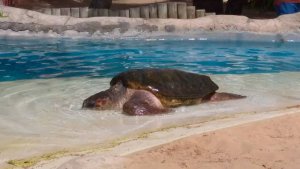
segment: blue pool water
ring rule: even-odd
[[[0,40],[0,81],[10,81],[24,79],[70,77],[84,76],[91,77],[110,77],[120,72],[128,69],[149,67],[170,68],[177,68],[198,73],[219,74],[236,74],[267,73],[289,71],[300,71],[300,43],[266,42],[239,42],[188,40],[120,40],[116,41],[112,40],[89,40],[55,39],[44,39],[6,38],[2,37]]]

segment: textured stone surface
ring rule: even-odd
[[[167,34],[168,35],[173,34],[173,35],[190,33],[205,32],[241,32],[279,34],[300,34],[300,13],[281,16],[275,19],[263,20],[250,19],[246,17],[242,16],[218,15],[186,20],[187,19],[149,19],[145,20],[140,18],[109,17],[77,18],[66,16],[56,16],[48,15],[33,11],[7,7],[2,7],[2,10],[7,17],[0,18],[0,30],[27,31],[35,33],[42,32],[55,32],[59,34],[63,34],[67,31],[87,32],[92,35],[96,33],[100,36],[104,33],[106,34],[111,32],[115,33],[118,32],[122,36],[133,35],[131,36],[140,35],[141,32],[145,33],[152,33],[149,35],[154,35],[154,33],[161,35]]]

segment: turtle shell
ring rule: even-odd
[[[123,85],[128,88],[146,90],[151,92],[158,97],[163,97],[167,99],[176,99],[183,100],[204,98],[209,95],[215,92],[219,87],[207,76],[183,71],[174,69],[134,69],[121,73],[117,75],[111,80],[110,85],[114,85],[119,82],[122,82]]]

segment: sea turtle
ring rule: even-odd
[[[83,104],[83,108],[90,108],[102,110],[123,109],[123,112],[130,115],[145,115],[162,113],[170,111],[171,108],[186,105],[191,105],[209,101],[217,101],[242,98],[246,97],[241,95],[226,93],[217,93],[218,87],[208,76],[183,71],[174,69],[153,69],[136,69],[127,71],[119,74],[112,78],[110,82],[110,88],[104,91],[102,91],[84,100]]]

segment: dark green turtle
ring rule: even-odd
[[[83,108],[92,108],[104,110],[109,109],[123,109],[123,112],[132,115],[137,115],[154,114],[168,112],[171,108],[186,105],[191,105],[209,101],[216,101],[234,99],[244,98],[245,96],[227,93],[217,93],[218,87],[208,76],[192,73],[174,69],[136,69],[124,72],[117,75],[111,80],[109,89],[98,93],[86,99],[83,103]]]

